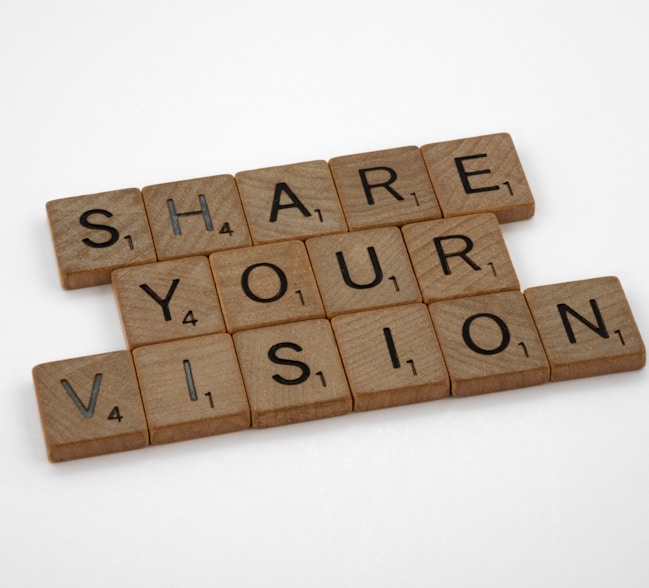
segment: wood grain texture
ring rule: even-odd
[[[645,365],[647,353],[619,279],[615,277],[603,277],[530,288],[524,292],[550,362],[552,380],[565,380],[638,369]]]
[[[541,384],[549,382],[550,368],[538,334],[523,295],[519,292],[504,292],[434,303],[429,306],[434,326],[450,376],[453,396],[462,397]]]
[[[454,298],[519,289],[519,282],[496,217],[490,213],[428,221],[407,225],[402,228],[403,235],[425,303]]]
[[[252,245],[245,217],[233,176],[228,174],[148,186],[142,189],[142,193],[150,225],[158,260],[163,260],[209,254],[217,251]]]
[[[49,461],[58,462],[140,448],[148,446],[148,431],[133,362],[130,353],[125,350],[96,355],[56,361],[38,365],[33,368],[33,378]]]
[[[421,149],[429,173],[444,217],[464,215],[482,212],[493,212],[501,223],[528,219],[533,216],[535,208],[534,200],[511,136],[507,132],[425,145]]]
[[[325,313],[304,243],[300,241],[286,241],[213,254],[209,257],[228,332],[282,323],[324,317]]]
[[[342,209],[327,162],[318,160],[307,162],[239,172],[235,176],[254,245],[286,240],[305,239],[309,237],[346,231],[347,227]]]
[[[409,303],[421,302],[421,295],[400,230],[396,226],[307,239],[306,245],[328,318],[344,313]]]
[[[46,209],[58,265],[61,284],[64,289],[74,289],[110,283],[112,270],[120,267],[153,262],[157,260],[141,193],[137,188],[126,189],[47,201]]]
[[[353,396],[355,411],[364,411],[439,399],[448,396],[450,392],[449,378],[427,307],[423,303],[342,315],[333,318],[331,322]]]
[[[141,347],[132,352],[138,377],[152,445],[173,442],[242,430],[250,427],[250,417],[247,398],[231,338],[228,334],[217,334]]]
[[[338,157],[329,160],[329,164],[350,231],[355,230],[388,226],[400,226],[406,223],[423,220],[441,218],[442,214],[438,203],[419,148],[412,146]]]
[[[116,270],[113,274],[113,286],[127,344],[130,350],[145,345],[226,331],[226,329],[207,257],[191,257]]]
[[[352,398],[330,324],[326,319],[311,320],[243,331],[234,334],[233,338],[250,405],[253,428],[262,428],[342,415],[352,411]]]

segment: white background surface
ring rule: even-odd
[[[0,585],[5,586],[534,586],[643,587],[649,585],[649,372],[645,370],[464,399],[453,399],[261,431],[245,432],[55,465],[47,462],[30,372],[34,364],[125,348],[111,286],[64,292],[60,286],[45,213],[46,200],[103,191],[503,131],[511,132],[538,204],[533,220],[502,227],[522,287],[614,274],[620,277],[645,342],[649,336],[647,252],[649,93],[649,10],[643,1],[477,2],[203,2],[181,1],[48,2],[1,0],[0,5],[0,149],[3,375],[0,399]]]

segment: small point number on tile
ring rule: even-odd
[[[214,408],[214,404],[211,392],[206,392],[205,395],[208,398],[210,405],[211,408]]]
[[[222,226],[219,231],[219,234],[227,234],[232,237],[234,231],[231,228],[229,222],[225,222]]]
[[[182,321],[182,324],[192,324],[192,326],[195,326],[198,321],[194,316],[193,311],[189,310],[185,315]]]
[[[301,290],[296,290],[295,293],[299,296],[301,305],[305,305],[305,303],[303,295]]]
[[[416,206],[420,206],[418,198],[415,192],[412,192],[410,195],[414,198]]]
[[[494,276],[497,277],[497,273],[494,266],[493,262],[488,262],[487,265],[489,265],[491,268]]]
[[[395,276],[390,276],[388,279],[392,281],[394,285],[395,291],[399,292],[400,290],[397,279]]]
[[[319,219],[319,222],[323,223],[323,216],[320,209],[314,209],[314,213],[316,213]]]
[[[124,236],[124,238],[127,242],[129,246],[129,247],[132,251],[134,249],[133,240],[131,235],[128,235]]]
[[[325,387],[327,386],[326,381],[324,375],[322,371],[315,372],[317,373],[315,374],[320,378],[322,386]]]
[[[626,344],[621,331],[622,330],[618,329],[614,331],[619,337],[622,345],[625,346]]]
[[[107,420],[116,420],[121,423],[121,421],[124,417],[121,414],[118,406],[114,406],[109,414],[107,418]]]
[[[519,342],[518,344],[523,350],[525,357],[529,358],[529,352],[528,352],[526,344],[523,342]]]
[[[514,194],[509,181],[506,181],[502,184],[506,186],[509,192],[509,194],[513,196]]]
[[[416,376],[417,374],[417,372],[415,366],[414,360],[410,359],[405,362],[410,365],[412,370],[413,375]]]

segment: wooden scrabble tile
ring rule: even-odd
[[[308,239],[306,243],[308,252],[328,318],[344,313],[422,301],[421,296],[400,230],[394,226]]]
[[[145,345],[226,331],[208,259],[206,257],[191,257],[120,269],[113,272],[113,285],[127,344],[130,349]]]
[[[463,215],[482,212],[494,212],[501,223],[527,219],[533,216],[535,206],[533,197],[511,137],[508,133],[495,134],[425,145],[421,149],[444,217]]]
[[[304,243],[300,241],[288,241],[211,254],[210,261],[228,332],[280,323],[325,317],[324,310]]]
[[[163,260],[200,255],[207,255],[213,252],[251,245],[252,243],[234,179],[230,174],[209,177],[143,187],[142,193],[149,220],[158,260]]]
[[[404,238],[425,303],[447,299],[519,289],[519,282],[508,252],[498,221],[492,213],[449,218],[411,224],[402,227]]]
[[[645,366],[646,356],[645,347],[620,282],[617,277],[603,277],[530,288],[524,292],[550,362],[552,380],[565,380],[637,369]]]
[[[148,424],[151,444],[167,443],[242,430],[250,427],[250,414],[244,387],[231,338],[228,334],[217,334],[141,347],[133,351],[133,355]]]
[[[434,303],[429,308],[450,376],[452,396],[462,397],[541,384],[549,380],[550,368],[535,326],[523,296],[520,292],[504,292]]]
[[[353,230],[386,226],[399,226],[409,222],[431,219],[441,218],[442,214],[438,203],[419,148],[412,146],[338,157],[329,160],[329,164],[349,228]]]
[[[235,177],[254,244],[260,244],[284,240],[303,239],[308,237],[347,231],[347,227],[329,167],[325,161],[312,161],[302,163],[238,172]]]
[[[352,393],[355,411],[371,410],[438,399],[449,395],[450,387],[448,375],[427,307],[422,303],[341,315],[333,318],[331,322]]]
[[[139,448],[148,446],[148,431],[131,354],[125,350],[52,362],[33,367],[33,377],[48,456],[51,462],[57,462]]]
[[[110,283],[112,271],[117,268],[156,261],[156,255],[141,194],[137,188],[60,199],[47,202],[46,208],[58,264],[61,283],[66,290]]]
[[[234,334],[233,338],[250,405],[253,428],[262,428],[342,415],[352,410],[352,399],[344,371],[329,322],[324,318],[242,331]]]

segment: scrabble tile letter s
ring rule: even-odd
[[[112,270],[122,267],[153,262],[157,259],[141,194],[137,188],[127,189],[48,201],[46,207],[63,289],[73,289],[110,283]]]
[[[253,428],[262,428],[342,415],[352,411],[351,394],[329,321],[322,319],[316,319],[242,331],[234,334],[233,339],[248,397]]]

